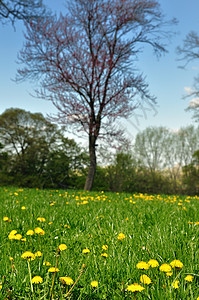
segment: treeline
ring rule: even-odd
[[[97,168],[93,189],[98,190],[121,192],[131,192],[177,194],[199,194],[199,127],[189,126],[173,132],[163,127],[148,128],[142,132],[138,133],[132,146],[121,150],[115,153],[108,150],[100,151],[99,160],[104,161]],[[54,188],[64,188],[83,189],[86,178],[89,162],[87,150],[76,143],[73,139],[69,139],[65,137],[66,131],[64,127],[61,128],[45,119],[43,115],[38,113],[32,113],[19,109],[10,108],[0,115],[0,186],[11,185],[25,187]]]

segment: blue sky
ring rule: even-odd
[[[128,121],[120,121],[120,125],[126,127],[130,139],[134,138],[137,132],[144,129],[149,126],[165,126],[171,129],[176,130],[184,126],[194,124],[190,113],[184,111],[188,104],[190,99],[183,100],[182,98],[185,93],[185,88],[192,86],[194,77],[199,73],[199,61],[190,63],[184,71],[178,67],[181,62],[177,61],[176,47],[181,44],[186,35],[190,30],[194,30],[199,33],[199,0],[159,0],[161,7],[167,19],[176,18],[179,22],[175,29],[177,33],[167,48],[169,52],[159,59],[152,55],[152,51],[147,46],[140,56],[137,64],[141,72],[145,75],[150,88],[151,93],[157,97],[157,106],[153,109],[147,107],[143,111],[135,111],[135,116]],[[42,112],[44,116],[48,113],[56,113],[56,110],[50,102],[34,98],[30,94],[34,88],[34,83],[25,82],[16,84],[12,79],[16,76],[16,70],[18,66],[16,62],[17,58],[17,53],[22,47],[24,41],[23,34],[23,23],[18,21],[15,25],[15,31],[10,24],[4,25],[0,25],[0,38],[1,42],[0,51],[0,80],[1,84],[0,105],[0,114],[6,109],[12,107],[17,107],[34,112]],[[58,11],[64,9],[64,0],[46,0],[45,2],[49,7]]]

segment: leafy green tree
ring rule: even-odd
[[[193,155],[192,162],[188,165],[183,167],[183,182],[185,185],[185,192],[192,195],[195,194],[199,195],[199,150],[197,150]]]

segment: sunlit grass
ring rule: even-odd
[[[0,210],[1,237],[0,253],[1,257],[0,266],[1,283],[0,299],[50,299],[167,299],[192,299],[196,300],[199,295],[199,197],[192,197],[157,195],[144,195],[116,194],[99,192],[40,190],[34,189],[0,188],[1,212]],[[174,259],[182,263],[181,267],[173,267],[169,275],[159,269],[162,264],[170,264]],[[156,260],[159,266],[138,269],[137,264],[142,261],[147,263],[152,259]],[[36,257],[28,260],[21,257],[26,251],[30,251]],[[10,233],[15,230],[14,237]],[[185,279],[190,274],[189,280]]]

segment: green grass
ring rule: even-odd
[[[117,194],[98,192],[40,190],[34,189],[0,188],[0,199],[1,203],[0,218],[1,229],[0,234],[0,276],[1,284],[0,299],[84,299],[152,299],[156,300],[173,299],[185,299],[196,300],[199,294],[199,198],[193,197],[157,195],[148,196],[144,195]],[[173,274],[169,277],[157,267],[146,270],[137,269],[137,263],[141,261],[147,262],[151,259],[156,259],[160,265],[164,263],[170,264],[175,259],[183,263],[183,269],[172,270]],[[41,250],[42,256],[30,261],[31,276],[41,276],[44,281],[39,284],[34,284],[32,293],[27,261],[20,257],[26,251],[36,252]],[[68,295],[71,286],[63,285],[58,279],[63,276],[71,277],[74,282],[79,279]],[[137,282],[146,289],[136,293],[127,290],[127,286]],[[39,227],[45,231],[45,235],[38,235],[26,236],[27,231]],[[60,271],[55,274],[53,292],[50,296],[53,279],[53,273],[49,273],[48,269],[55,266],[57,260],[57,266]],[[22,235],[22,240],[12,240],[7,237],[13,229]],[[151,284],[147,285],[140,282],[140,277],[143,273],[151,277]],[[67,249],[60,252],[56,250],[61,243],[67,245]],[[189,274],[193,276],[192,283],[186,282],[185,277]],[[92,281],[98,281],[98,286],[94,288],[90,285]],[[122,232],[126,237],[120,241],[117,236]],[[175,280],[179,280],[178,289],[172,286]],[[90,253],[86,254],[81,253],[84,248],[89,248]],[[37,217],[45,218],[45,222],[38,222]],[[101,257],[101,253],[108,253],[108,258]],[[51,266],[42,265],[44,261],[50,262]],[[108,250],[103,250],[102,245],[108,245]],[[8,217],[11,221],[3,221],[3,217]],[[21,209],[24,205],[26,209]]]

